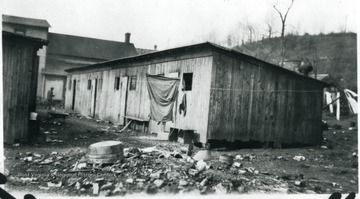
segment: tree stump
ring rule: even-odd
[[[119,160],[121,161],[124,159],[122,142],[118,141],[105,141],[101,142],[95,143],[89,146],[87,155],[88,161],[88,163],[99,164],[115,163],[115,162]]]

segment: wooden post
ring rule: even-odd
[[[336,107],[337,105],[336,110],[337,108],[336,113],[336,119],[339,120],[340,120],[340,92],[337,92],[336,97],[338,99],[336,103]]]

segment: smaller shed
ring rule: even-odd
[[[14,143],[14,141],[27,140],[32,138],[29,136],[29,132],[30,126],[29,126],[30,112],[35,112],[36,108],[36,96],[38,67],[38,61],[37,52],[42,46],[47,44],[47,41],[40,39],[3,31],[2,33],[3,41],[3,98],[4,142],[10,144]]]
[[[215,140],[223,140],[231,142],[240,141],[244,142],[255,141],[282,144],[300,143],[307,144],[317,144],[322,142],[322,111],[323,89],[328,84],[294,72],[227,48],[207,42],[198,44],[155,52],[67,70],[69,73],[65,107],[85,115],[124,124],[124,118],[132,118],[142,122],[149,121],[147,125],[150,132],[157,132],[164,131],[170,133],[174,131],[194,132],[197,140],[203,143],[210,143]],[[179,79],[178,95],[175,97],[172,121],[162,122],[148,119],[151,112],[151,101],[148,89],[148,75],[155,75]]]

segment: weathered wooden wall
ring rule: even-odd
[[[191,91],[186,91],[187,97],[187,113],[185,117],[179,114],[178,107],[182,100],[183,92],[179,87],[179,94],[174,112],[175,119],[174,122],[167,122],[165,128],[168,131],[170,127],[194,130],[199,134],[202,141],[206,141],[210,91],[210,87],[212,63],[212,58],[208,52],[196,54],[189,56],[184,55],[170,60],[169,57],[152,59],[151,60],[119,64],[110,65],[102,69],[71,73],[68,77],[66,89],[66,109],[71,109],[72,103],[72,87],[69,91],[69,83],[75,79],[78,80],[75,107],[75,111],[85,115],[90,115],[91,97],[91,91],[87,89],[87,84],[89,79],[101,79],[102,83],[98,88],[96,111],[95,117],[106,120],[123,124],[123,118],[119,116],[121,104],[121,91],[114,91],[114,86],[115,76],[121,79],[125,76],[129,77],[129,85],[131,76],[137,75],[137,81],[136,90],[127,90],[126,111],[126,115],[139,118],[148,118],[150,111],[149,98],[146,81],[146,73],[151,74],[165,74],[177,72],[182,79],[183,73],[193,73],[193,83]],[[157,132],[161,130],[161,126],[156,124],[158,122],[150,121],[149,128],[149,132]]]
[[[24,38],[3,34],[3,105],[4,137],[4,143],[13,143],[15,139],[28,139],[28,128],[30,112],[35,111],[36,105],[36,97],[38,66],[38,61],[36,53],[40,46],[37,42]]]
[[[45,81],[47,82],[45,85],[44,92],[45,100],[47,97],[47,93],[53,86],[54,90],[53,92],[55,96],[52,98],[55,100],[62,100],[65,98],[64,93],[64,89],[66,78],[66,76],[53,76],[49,75],[51,76],[45,76]]]
[[[322,110],[321,104],[323,87],[318,83],[277,70],[267,66],[266,63],[254,61],[246,57],[235,57],[228,53],[216,52],[214,55],[213,67],[211,81],[211,91],[208,130],[208,139],[233,141],[237,140],[242,141],[270,141],[278,144],[283,143],[301,143],[316,144],[322,142],[321,116]]]
[[[193,130],[200,135],[200,141],[204,143],[208,140],[247,141],[269,141],[277,144],[286,143],[304,143],[315,144],[321,142],[322,138],[321,119],[321,106],[323,85],[317,81],[287,72],[256,59],[213,46],[209,48],[203,46],[197,48],[195,47],[191,50],[180,51],[174,50],[156,54],[130,58],[74,70],[68,77],[68,83],[74,79],[78,80],[75,110],[84,115],[91,115],[91,90],[87,89],[88,80],[96,78],[102,81],[102,85],[99,83],[95,117],[123,124],[122,112],[120,101],[124,100],[120,91],[114,91],[114,85],[115,77],[130,77],[137,74],[137,81],[136,90],[127,90],[126,107],[126,115],[139,118],[148,118],[150,110],[149,99],[146,82],[146,74],[161,74],[178,73],[181,79],[184,73],[193,73],[193,91],[186,91],[187,99],[187,113],[185,117],[179,114],[179,105],[185,92],[180,90],[174,109],[175,122],[167,122],[164,127],[151,120],[149,127],[149,132],[169,131],[171,127],[180,129]],[[70,109],[72,105],[72,90],[66,90],[66,108]]]

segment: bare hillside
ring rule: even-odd
[[[302,36],[288,35],[286,37],[286,51],[285,60],[304,60],[308,59],[312,62],[316,63],[318,73],[326,73],[330,74],[338,80],[343,87],[351,88],[355,90],[357,85],[356,81],[357,59],[357,44],[356,46],[357,38],[355,33],[333,33],[329,34],[310,35],[306,34]],[[244,45],[234,47],[234,49],[274,64],[279,65],[280,59],[280,37],[275,38],[268,38],[260,41],[242,44]]]

